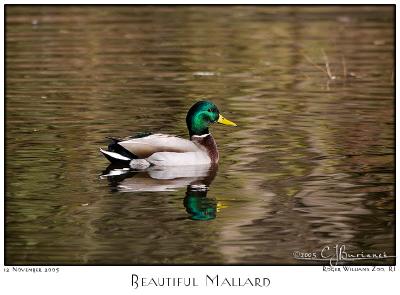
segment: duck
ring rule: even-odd
[[[223,117],[214,103],[210,101],[203,100],[195,103],[189,110],[186,117],[186,123],[189,134],[189,139],[167,134],[155,133],[143,133],[133,136],[124,138],[108,137],[112,141],[107,150],[100,148],[100,151],[112,164],[127,165],[131,168],[139,170],[146,169],[151,166],[161,166],[159,167],[174,166],[217,165],[219,161],[219,154],[216,142],[209,130],[209,126],[214,123],[217,123],[229,126],[237,126],[237,124]]]

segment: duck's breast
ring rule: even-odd
[[[206,152],[208,156],[210,159],[211,163],[218,163],[219,159],[219,155],[217,145],[212,135],[210,134],[204,134],[206,135],[197,136],[199,135],[194,135],[191,137],[191,141],[199,147],[202,151]]]

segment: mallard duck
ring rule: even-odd
[[[109,138],[113,141],[108,147],[108,151],[100,149],[101,153],[112,163],[125,164],[129,164],[132,169],[145,169],[150,166],[171,166],[194,165],[206,165],[217,164],[219,160],[219,155],[216,143],[213,137],[209,132],[209,125],[213,123],[218,123],[230,126],[237,126],[235,123],[223,117],[214,103],[207,101],[199,101],[192,106],[189,110],[186,117],[186,122],[189,133],[190,141],[173,135],[144,133],[134,137],[122,138]]]

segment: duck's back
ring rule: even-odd
[[[118,144],[139,158],[147,158],[151,156],[156,153],[163,152],[180,153],[195,152],[199,152],[199,147],[195,144],[192,141],[175,136],[163,134],[152,134],[147,136],[138,138],[134,138],[118,142]]]

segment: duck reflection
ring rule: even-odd
[[[162,167],[152,166],[145,170],[136,171],[128,168],[111,164],[100,176],[101,179],[107,179],[113,191],[126,192],[157,192],[174,191],[186,186],[187,188],[183,202],[187,212],[192,220],[210,220],[216,218],[217,210],[217,202],[216,198],[207,196],[209,188],[217,173],[218,165],[202,165],[190,166],[168,167]]]
[[[217,208],[217,200],[211,197],[207,197],[208,187],[199,188],[195,186],[189,185],[187,188],[186,194],[184,200],[184,205],[188,214],[189,214],[191,219],[196,220],[210,220],[216,218]]]

